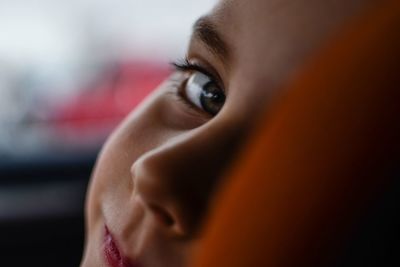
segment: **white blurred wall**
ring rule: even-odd
[[[202,14],[208,11],[215,4],[216,0],[52,0],[0,0],[0,152],[5,146],[13,151],[18,144],[25,149],[31,142],[24,143],[18,136],[22,135],[26,138],[34,138],[21,122],[34,110],[39,111],[49,102],[65,98],[84,88],[86,83],[95,77],[107,63],[122,60],[152,60],[160,62],[166,62],[183,56],[193,22]]]
[[[9,97],[10,86],[17,80],[25,79],[33,87],[25,90],[44,90],[49,94],[62,94],[80,87],[77,83],[92,71],[96,69],[96,65],[106,60],[124,58],[143,58],[167,61],[183,55],[192,24],[196,18],[210,9],[216,0],[116,0],[0,0],[0,121],[2,110],[2,100]]]

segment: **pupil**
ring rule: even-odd
[[[204,86],[204,90],[202,92],[200,101],[202,106],[205,111],[213,115],[215,115],[219,112],[223,105],[225,100],[225,96],[221,89],[212,82],[210,82]]]

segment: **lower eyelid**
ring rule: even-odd
[[[212,117],[207,113],[203,110],[196,106],[187,99],[184,88],[185,87],[188,80],[190,78],[192,74],[190,74],[186,73],[185,78],[181,80],[177,80],[173,81],[172,89],[173,90],[169,91],[172,95],[174,100],[185,106],[185,108],[190,115],[199,117],[200,116],[205,117],[208,119]]]
[[[165,95],[165,103],[166,105],[163,111],[163,117],[166,118],[166,123],[174,128],[185,129],[193,129],[198,127],[202,125],[207,122],[209,118],[193,108],[189,103],[177,93],[176,88],[168,90]]]
[[[198,108],[193,105],[187,101],[185,96],[181,93],[179,89],[176,90],[178,91],[172,92],[171,93],[172,95],[174,100],[180,104],[182,104],[188,111],[192,115],[199,115],[199,111]]]
[[[186,75],[185,79],[179,79],[181,80],[175,79],[177,80],[172,79],[173,84],[170,85],[174,88],[168,92],[173,96],[174,100],[175,100],[182,103],[191,109],[196,109],[196,107],[195,107],[187,101],[187,98],[183,89],[186,85],[187,82],[190,77],[190,75]]]

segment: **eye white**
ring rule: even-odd
[[[206,75],[200,72],[194,72],[188,80],[185,87],[185,94],[188,100],[190,101],[198,107],[203,109],[201,102],[201,96],[204,86],[212,80]]]

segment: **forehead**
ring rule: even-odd
[[[210,14],[210,18],[227,44],[230,52],[230,57],[228,75],[230,87],[230,93],[240,92],[242,98],[245,93],[249,99],[262,96],[264,100],[274,93],[279,86],[291,79],[310,56],[318,50],[342,23],[368,1],[352,0],[259,0],[224,0],[219,2],[215,9]]]

